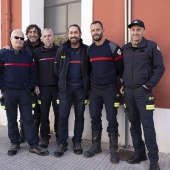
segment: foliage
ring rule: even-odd
[[[68,40],[68,36],[66,35],[55,35],[55,37],[54,44],[58,46],[62,44]]]

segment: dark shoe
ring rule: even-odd
[[[147,160],[147,158],[146,154],[134,154],[133,156],[128,159],[127,158],[127,163],[133,164],[137,163],[141,163],[139,162]]]
[[[49,140],[42,139],[41,143],[40,144],[41,147],[45,149],[48,147],[49,141]]]
[[[68,148],[62,144],[59,144],[58,148],[57,149],[54,153],[54,156],[56,157],[60,157],[64,154],[65,150],[66,152]]]
[[[83,153],[83,150],[80,143],[75,143],[73,149],[74,147],[74,153],[78,155]]]
[[[31,148],[30,147],[29,152],[33,153],[37,153],[36,154],[41,156],[45,156],[49,154],[49,151],[46,149],[45,149],[38,145],[39,146],[33,147],[35,148]]]
[[[8,155],[11,156],[15,155],[16,154],[18,149],[20,148],[20,144],[12,144],[9,150],[8,151]]]
[[[159,165],[158,163],[150,163],[150,169],[148,170],[160,170]]]

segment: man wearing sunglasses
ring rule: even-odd
[[[8,155],[11,156],[15,155],[20,147],[20,137],[18,128],[17,117],[17,108],[19,107],[20,112],[23,123],[25,128],[24,127],[27,142],[30,146],[29,152],[44,156],[48,155],[48,150],[41,148],[38,143],[38,137],[37,137],[34,123],[32,115],[32,101],[31,92],[33,88],[34,90],[35,84],[35,68],[32,55],[30,55],[27,51],[22,48],[24,44],[24,35],[22,31],[17,29],[11,32],[11,46],[10,50],[6,49],[0,50],[0,89],[5,99],[5,104],[8,123],[8,135],[11,143],[11,147],[8,151]]]

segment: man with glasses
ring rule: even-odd
[[[24,41],[24,35],[22,31],[18,29],[11,32],[11,45],[10,50],[6,49],[0,50],[0,88],[1,92],[5,99],[5,104],[8,123],[8,135],[11,143],[11,147],[8,151],[8,155],[11,156],[15,155],[20,147],[20,137],[18,128],[17,117],[17,108],[19,107],[20,112],[25,129],[25,133],[27,141],[30,146],[29,152],[44,156],[49,154],[48,150],[41,148],[38,143],[38,138],[36,134],[35,127],[33,120],[32,113],[32,101],[31,92],[33,88],[34,90],[35,84],[35,68],[33,58],[27,51],[23,49]]]

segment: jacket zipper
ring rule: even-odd
[[[133,83],[134,78],[134,55],[135,51],[134,53],[135,49],[133,49],[133,55],[132,68],[132,86],[133,88],[134,82]]]

